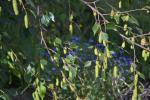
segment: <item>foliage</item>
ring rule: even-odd
[[[19,95],[23,95],[28,90],[33,90],[31,100],[49,100],[48,98],[56,100],[68,100],[72,99],[81,100],[112,100],[129,98],[133,100],[145,98],[146,87],[145,85],[150,79],[149,67],[150,45],[149,43],[150,39],[149,34],[150,20],[149,22],[150,1],[146,0],[135,2],[135,0],[128,0],[128,2],[124,2],[123,0],[116,0],[112,1],[108,0],[85,1],[81,0],[17,0],[1,0],[0,3],[0,74],[0,99],[8,100]],[[139,2],[142,5],[138,6]]]

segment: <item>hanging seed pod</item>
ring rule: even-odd
[[[129,31],[127,30],[125,33],[125,35],[129,35]]]
[[[149,52],[148,52],[145,50],[143,50],[142,53],[142,57],[143,57],[146,62],[149,56]]]
[[[67,55],[67,48],[65,46],[63,51],[65,55],[66,53]]]
[[[70,33],[72,34],[73,32],[73,27],[72,23],[70,23],[69,28]]]
[[[21,5],[22,4],[22,0],[19,0],[19,4]]]
[[[13,9],[16,16],[17,14],[18,16],[19,12],[18,7],[17,0],[12,0]]]
[[[73,14],[72,13],[69,17],[69,21],[72,22],[73,18]]]
[[[133,62],[130,68],[130,72],[133,73],[134,71],[134,65]]]
[[[105,71],[108,67],[108,61],[107,57],[104,57],[103,66]]]
[[[111,58],[111,56],[108,46],[106,49],[106,53],[108,58]]]
[[[66,83],[66,79],[64,77],[62,81],[64,82],[62,83]]]
[[[48,87],[48,89],[53,90],[54,88],[54,84],[49,84]]]
[[[99,66],[97,64],[95,67],[95,77],[96,79],[99,75]]]
[[[146,51],[144,49],[142,52],[142,57],[144,58],[146,54]]]
[[[101,43],[102,43],[103,40],[102,35],[104,33],[100,32],[98,36],[98,42]]]
[[[132,45],[129,47],[132,49],[134,49],[134,46]]]
[[[100,58],[102,55],[102,53],[100,51],[98,55]]]
[[[39,64],[42,66],[40,66],[43,71],[44,69],[44,65],[43,64]]]
[[[55,91],[54,90],[53,95],[54,100],[58,100],[57,97],[57,95]]]
[[[137,100],[137,87],[135,87],[133,91],[132,100]]]
[[[125,18],[126,23],[128,20],[129,22],[129,16],[128,14]]]
[[[147,52],[147,57],[149,57],[150,56],[150,52]]]
[[[71,91],[74,92],[75,90],[73,86],[71,85],[69,85]]]
[[[121,46],[123,48],[125,48],[125,41],[124,41]]]
[[[24,19],[25,28],[27,29],[28,27],[28,16],[29,15],[25,14]]]
[[[61,80],[60,87],[63,88],[63,82]]]
[[[112,8],[110,16],[113,17],[115,14],[114,10]]]
[[[80,99],[77,95],[76,100],[80,100]]]
[[[113,77],[116,78],[118,77],[118,67],[116,65],[113,70]]]
[[[134,84],[136,88],[138,81],[138,75],[137,73],[134,77]]]
[[[122,1],[120,0],[119,3],[119,8],[122,8]]]
[[[147,45],[147,42],[145,38],[144,38],[142,39],[141,40],[141,45],[144,45],[142,46]]]
[[[128,25],[126,23],[124,26],[124,31],[128,31],[127,30]]]
[[[93,11],[93,16],[96,17],[96,15],[97,15],[95,11]]]
[[[96,65],[99,65],[99,61],[97,59],[96,61]]]
[[[59,86],[59,81],[57,77],[56,82],[56,86]]]
[[[94,50],[94,54],[97,55],[98,55],[98,49],[96,47]]]
[[[2,9],[1,5],[0,8],[0,14],[1,16]]]

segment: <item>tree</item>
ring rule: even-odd
[[[147,0],[139,1],[129,0],[129,2],[125,2],[121,0],[112,1],[108,0],[95,0],[97,1],[89,0],[90,1],[82,0],[43,0],[1,0],[0,3],[0,67],[0,89],[0,97],[5,100],[13,98],[14,96],[23,98],[24,94],[28,91],[32,92],[32,98],[35,100],[48,100],[48,98],[53,98],[54,100],[61,99],[74,99],[81,100],[88,99],[92,100],[103,99],[118,99],[131,98],[134,100],[146,97],[146,86],[144,86],[150,78],[149,70],[150,72],[149,63],[150,62],[149,55],[150,50],[149,47],[150,35],[148,26],[150,26],[149,18],[150,2]],[[18,94],[13,94],[11,87]],[[138,6],[140,2],[141,6]],[[130,95],[131,92],[132,97]]]

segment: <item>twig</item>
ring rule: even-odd
[[[133,37],[136,37],[134,38],[146,36],[150,35],[150,31],[149,33],[138,35]],[[132,38],[131,36],[130,38]]]
[[[129,10],[127,11],[117,12],[118,14],[129,13],[137,11],[147,11],[147,9],[143,8],[139,9]],[[112,14],[110,13],[106,14],[103,14],[103,16]]]
[[[101,13],[96,9],[93,7],[87,2],[83,0],[80,0],[89,7],[99,15],[103,18],[104,22],[107,23],[108,22],[105,18],[102,13]]]
[[[150,49],[146,48],[143,46],[135,42],[134,42],[127,37],[121,34],[119,34],[120,36],[129,42],[137,46],[150,52]]]
[[[97,0],[90,2],[90,1],[87,3],[95,3],[101,0]]]
[[[105,33],[106,31],[106,23],[108,23],[108,22],[105,18],[102,13],[100,13],[97,9],[92,6],[87,2],[83,0],[80,0],[89,7],[91,8],[91,10],[95,12],[103,19],[105,28]]]
[[[43,35],[43,29],[40,19],[39,20],[39,24],[40,30],[41,40],[41,44],[43,44],[45,49],[46,49],[50,58],[51,63],[55,65],[56,65],[56,63],[53,58],[52,59],[51,52],[48,50],[50,50],[47,45]],[[37,14],[39,17],[39,9],[40,9],[38,5],[37,10]],[[45,29],[44,28],[44,30],[45,30]]]

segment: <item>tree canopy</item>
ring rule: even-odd
[[[148,96],[150,95],[150,44],[150,0],[75,0],[0,0],[0,99],[5,100],[84,100],[140,100],[148,100]]]

